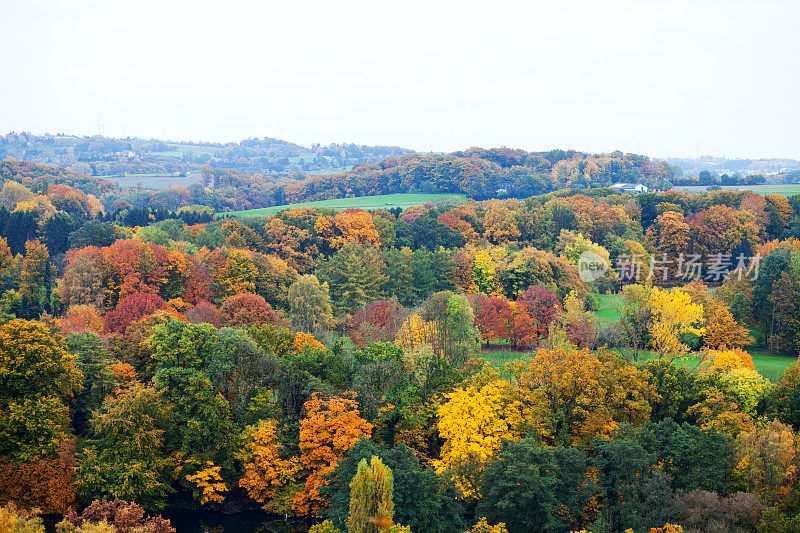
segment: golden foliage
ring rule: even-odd
[[[441,473],[448,469],[454,474],[456,485],[465,498],[479,497],[478,490],[478,478],[483,466],[495,458],[501,449],[503,439],[520,439],[520,428],[525,417],[525,408],[516,389],[507,380],[494,380],[482,386],[469,386],[445,395],[446,402],[438,408],[439,417],[438,428],[440,437],[446,441],[441,451],[441,458],[431,462],[437,472]]]
[[[596,436],[606,436],[624,422],[638,425],[648,420],[651,410],[649,401],[656,398],[655,391],[647,379],[647,374],[626,363],[616,354],[601,349],[597,355],[586,349],[576,350],[554,348],[549,350],[541,349],[527,362],[515,361],[510,367],[531,408],[530,429],[548,445],[569,445],[577,443],[587,443]]]
[[[205,466],[192,475],[186,475],[186,480],[192,483],[196,486],[196,494],[199,493],[198,499],[201,504],[212,503],[222,503],[228,490],[227,486],[220,475],[221,467],[214,465],[212,461],[206,461]]]
[[[680,336],[685,333],[693,333],[697,335],[703,335],[706,331],[700,327],[704,323],[703,306],[692,302],[688,294],[678,289],[666,290],[655,287],[650,293],[649,302],[653,316],[653,321],[650,326],[651,343],[659,358],[671,359],[685,355],[688,351],[688,347],[681,341]]]
[[[327,348],[320,342],[316,340],[312,334],[308,333],[298,332],[295,336],[293,343],[293,351],[296,353],[301,353],[308,347],[318,350],[327,350]]]
[[[302,515],[312,514],[316,517],[327,504],[320,492],[320,488],[326,484],[325,477],[334,470],[339,460],[360,438],[371,436],[373,426],[359,416],[358,405],[354,397],[334,397],[327,400],[319,393],[315,393],[304,405],[305,417],[300,421],[299,444],[302,455],[301,462],[303,468],[308,474],[304,489],[296,493],[291,507],[294,511]]]
[[[506,528],[505,523],[499,523],[491,527],[487,522],[485,517],[481,517],[480,519],[471,529],[463,533],[508,533],[508,530]]]
[[[736,440],[739,461],[735,473],[747,492],[756,492],[772,504],[784,509],[797,500],[798,463],[799,457],[797,439],[791,427],[774,420],[765,427],[755,429],[739,434]]]
[[[277,440],[276,429],[277,423],[273,420],[261,420],[256,424],[248,427],[244,433],[246,441],[242,457],[244,465],[244,474],[238,484],[246,490],[249,496],[257,502],[268,504],[264,506],[269,508],[269,500],[274,499],[280,490],[295,483],[297,474],[301,467],[298,461],[293,458],[285,459],[283,446]]]

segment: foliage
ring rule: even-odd
[[[347,529],[349,533],[377,533],[379,529],[375,522],[382,521],[391,524],[394,516],[394,504],[393,500],[394,482],[391,469],[387,468],[378,457],[373,456],[369,464],[365,458],[358,464],[357,471],[350,484],[350,511],[347,522]]]
[[[286,452],[283,446],[278,440],[276,432],[277,423],[273,420],[262,420],[247,428],[244,433],[245,444],[242,456],[244,475],[239,481],[240,485],[254,501],[261,503],[269,510],[281,512],[286,510],[278,508],[273,501],[281,491],[291,487],[297,482],[297,476],[300,466],[296,459],[286,457]]]
[[[461,509],[451,493],[440,487],[439,477],[431,469],[422,467],[411,449],[401,443],[389,449],[382,445],[377,445],[371,440],[362,437],[347,453],[328,476],[328,483],[320,490],[329,500],[330,504],[324,515],[341,529],[345,529],[350,505],[350,482],[356,474],[358,466],[362,460],[370,460],[374,456],[379,457],[385,466],[393,471],[394,486],[393,496],[395,507],[394,518],[414,531],[441,532],[456,533],[462,525]]]
[[[518,442],[507,442],[498,459],[486,468],[481,483],[482,496],[477,509],[477,515],[486,517],[493,522],[504,522],[509,532],[521,532],[533,529],[541,531],[566,531],[577,529],[583,522],[584,515],[590,511],[598,489],[592,477],[587,475],[588,461],[586,454],[578,448],[546,448],[529,439],[525,439]]]
[[[0,507],[0,531],[11,533],[44,533],[45,529],[44,525],[40,517],[36,516],[36,514],[27,512],[17,507],[14,502]]]
[[[504,523],[499,523],[491,527],[487,522],[485,517],[481,517],[481,519],[470,529],[463,533],[509,533],[506,528]]]
[[[66,513],[63,520],[55,527],[59,533],[88,532],[99,526],[98,531],[109,531],[109,533],[128,533],[132,531],[140,531],[148,533],[175,533],[175,529],[168,520],[158,515],[152,516],[147,516],[144,509],[135,503],[126,501],[116,498],[110,501],[105,498],[99,500],[94,500],[84,509],[82,513],[78,513],[71,509]],[[105,524],[107,528],[102,527]]]
[[[124,333],[129,325],[153,313],[158,310],[166,309],[166,304],[162,298],[156,294],[133,293],[128,295],[121,299],[114,309],[106,314],[105,321],[105,329],[110,332]]]
[[[773,421],[763,428],[755,428],[751,431],[740,433],[736,440],[738,463],[736,467],[737,476],[747,492],[759,493],[765,501],[784,509],[793,503],[797,495],[796,483],[798,472],[798,445],[796,437],[791,428],[777,421]]]
[[[234,327],[239,326],[260,326],[266,324],[274,324],[276,321],[276,317],[271,305],[261,296],[257,294],[247,293],[243,293],[226,299],[222,305],[220,312],[222,320],[225,325]]]
[[[702,306],[691,302],[689,295],[679,290],[674,289],[671,291],[655,288],[650,292],[649,301],[653,316],[653,320],[650,326],[651,344],[660,358],[672,359],[683,356],[689,349],[682,341],[680,335],[687,333],[703,335],[704,331],[701,327],[704,321]]]
[[[135,384],[115,397],[108,398],[91,419],[91,441],[79,456],[77,472],[78,486],[83,497],[88,500],[105,495],[139,502],[145,509],[159,509],[164,505],[166,496],[173,491],[169,481],[169,466],[164,447],[169,411],[161,392],[152,387]]]
[[[326,501],[320,493],[320,488],[326,484],[325,477],[334,469],[344,453],[357,442],[362,435],[369,437],[372,431],[372,425],[362,419],[359,415],[356,401],[351,397],[335,397],[327,400],[323,399],[319,393],[315,393],[304,405],[305,417],[300,421],[299,445],[301,453],[301,464],[308,476],[305,483],[305,489],[296,493],[292,505],[293,510],[300,514],[312,514],[319,517],[320,512],[326,505]]]
[[[461,388],[445,395],[446,402],[439,407],[439,421],[437,425],[440,436],[445,442],[441,452],[441,459],[434,461],[433,465],[437,472],[441,473],[446,471],[455,478],[456,485],[466,499],[479,497],[479,476],[484,466],[493,460],[502,448],[503,439],[518,439],[520,435],[520,428],[525,417],[524,407],[513,387],[506,380],[496,380],[481,386]]]
[[[310,333],[316,333],[333,325],[332,307],[327,285],[319,282],[315,275],[302,275],[291,286],[288,293],[290,313],[294,327],[299,331]]]
[[[616,354],[602,350],[596,355],[584,349],[568,351],[558,348],[550,350],[541,349],[526,363],[518,361],[512,365],[515,378],[525,397],[525,402],[532,407],[529,431],[541,441],[550,445],[569,445],[575,443],[587,443],[597,436],[606,436],[622,423],[641,424],[647,420],[651,412],[649,401],[655,398],[654,389],[648,381],[649,375],[624,362]]]

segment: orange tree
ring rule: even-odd
[[[655,398],[655,392],[648,380],[648,374],[625,362],[617,354],[603,350],[596,354],[586,349],[566,351],[562,347],[549,350],[541,349],[528,362],[516,361],[510,366],[518,385],[526,396],[526,403],[532,407],[531,430],[539,441],[549,445],[586,444],[596,436],[606,436],[622,423],[640,424],[648,420],[651,410],[649,402]]]
[[[371,437],[372,426],[359,415],[357,402],[352,394],[326,399],[319,393],[315,393],[304,405],[305,417],[300,421],[299,442],[303,471],[308,475],[304,489],[297,492],[294,497],[292,508],[297,514],[319,516],[319,512],[328,504],[320,494],[320,488],[326,484],[325,477],[333,471],[341,458],[362,436]]]

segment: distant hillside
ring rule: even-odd
[[[207,162],[216,168],[272,174],[285,174],[300,178],[319,173],[334,173],[355,167],[412,152],[398,147],[348,144],[315,145],[305,147],[286,141],[270,138],[244,140],[238,143],[184,142],[133,138],[118,139],[99,136],[47,135],[35,135],[27,133],[10,133],[0,136],[0,159],[16,159],[63,167],[73,171],[96,176],[115,176],[133,174],[183,175]]]
[[[4,182],[10,180],[19,182],[34,191],[45,191],[49,185],[58,184],[65,184],[79,189],[99,197],[104,194],[117,191],[116,185],[108,180],[74,172],[63,169],[45,165],[35,164],[27,161],[5,160],[0,162],[0,181]]]
[[[463,194],[476,199],[511,196],[516,197],[527,197],[564,188],[584,188],[608,186],[616,182],[642,182],[652,187],[672,178],[671,168],[664,162],[643,156],[618,152],[595,155],[571,151],[529,152],[507,148],[487,149],[472,148],[466,151],[449,154],[410,154],[388,159],[376,164],[358,166],[350,171],[332,175],[316,176],[284,186],[281,203],[293,203],[337,198],[402,193],[440,193]]]
[[[669,158],[665,160],[677,170],[676,175],[697,176],[700,172],[707,171],[720,176],[724,174],[746,176],[750,175],[777,176],[800,168],[800,161],[792,159],[780,158],[764,158],[752,159],[742,158],[730,159],[722,157],[702,156],[698,158]]]
[[[12,133],[0,137],[0,157],[31,161],[28,167],[20,163],[7,163],[15,168],[6,171],[5,179],[26,179],[66,183],[96,195],[108,210],[116,206],[155,207],[172,210],[189,205],[206,205],[218,212],[248,210],[303,202],[391,194],[456,194],[478,199],[511,197],[524,198],[561,189],[581,189],[607,186],[617,182],[641,182],[651,187],[667,187],[673,177],[672,168],[666,162],[640,155],[623,153],[591,154],[568,150],[536,152],[507,148],[473,148],[448,154],[412,152],[398,147],[368,146],[349,144],[304,147],[290,142],[270,138],[245,140],[238,143],[192,143],[130,138],[82,137],[67,135],[37,135]],[[148,182],[163,184],[148,189]],[[59,165],[62,170],[42,165]]]

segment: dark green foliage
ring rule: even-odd
[[[380,408],[388,403],[396,405],[402,403],[401,398],[408,392],[409,384],[409,376],[402,363],[396,360],[381,360],[363,366],[356,372],[353,381],[353,389],[357,394],[357,398],[359,402],[361,416],[370,421],[374,420]]]
[[[392,448],[377,445],[368,439],[362,439],[350,450],[345,458],[341,460],[334,471],[328,478],[328,485],[321,489],[321,493],[330,500],[330,505],[325,511],[325,517],[341,530],[346,530],[345,521],[349,513],[350,497],[350,483],[357,470],[358,463],[363,459],[370,460],[373,455],[379,457],[385,466],[391,468],[394,478],[394,502],[395,510],[394,521],[407,527],[415,532],[446,533],[455,533],[463,531],[469,527],[462,521],[460,504],[454,500],[451,495],[440,490],[438,477],[432,470],[421,468],[412,451],[402,444]]]
[[[56,255],[65,253],[70,247],[70,242],[69,237],[71,231],[78,227],[80,222],[64,212],[58,212],[47,218],[44,222],[42,230],[43,237],[51,257]]]
[[[111,222],[102,222],[98,220],[90,220],[69,234],[69,238],[70,248],[79,248],[87,246],[96,246],[101,247],[110,245],[117,241],[125,236],[117,226]]]
[[[650,360],[641,367],[650,374],[650,383],[652,383],[659,398],[650,402],[652,410],[651,415],[651,421],[658,422],[668,418],[680,422],[686,421],[686,410],[696,402],[694,394],[696,374],[690,371],[681,365],[659,360]]]
[[[307,347],[303,352],[297,354],[293,353],[286,357],[287,365],[303,374],[317,378],[343,391],[347,389],[351,381],[352,373],[352,362],[349,356],[340,350],[333,350],[315,349]]]
[[[166,445],[171,450],[179,450],[187,454],[196,456],[205,460],[216,460],[216,465],[225,462],[227,454],[221,453],[233,444],[234,432],[230,418],[230,408],[227,400],[218,393],[209,379],[201,372],[194,369],[173,367],[157,371],[153,381],[169,408],[172,422],[166,435]]]
[[[672,488],[688,491],[702,489],[727,494],[736,460],[734,441],[730,436],[712,430],[704,430],[685,422],[680,425],[668,418],[659,423],[648,423],[637,429],[636,438],[645,451],[656,456],[663,466],[663,471],[672,478]]]
[[[74,422],[76,431],[83,433],[88,429],[88,421],[93,411],[99,408],[107,395],[113,390],[114,384],[113,376],[105,367],[110,363],[108,351],[105,345],[96,333],[87,331],[72,333],[64,340],[69,352],[76,356],[76,362],[83,375],[82,389],[75,400],[77,404]]]
[[[585,453],[577,448],[546,448],[528,439],[517,442],[508,442],[498,458],[485,469],[481,484],[482,498],[476,510],[476,517],[486,516],[489,523],[504,522],[510,533],[533,531],[568,531],[578,527],[583,509],[598,487],[585,485],[588,460]]]
[[[660,527],[674,515],[673,502],[673,493],[669,485],[669,479],[664,473],[654,468],[654,457],[635,441],[625,436],[614,441],[600,438],[593,440],[592,463],[599,473],[601,490],[604,497],[604,507],[601,515],[604,522],[614,531],[620,531],[631,528],[635,531],[645,530],[650,527]]]
[[[242,421],[247,402],[254,390],[264,382],[275,383],[280,367],[280,362],[273,354],[264,352],[247,333],[240,329],[232,328],[223,328],[218,331],[217,340],[205,371],[217,389],[230,403],[237,420]]]

